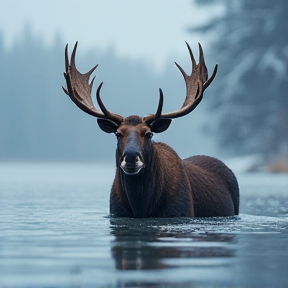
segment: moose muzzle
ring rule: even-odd
[[[132,157],[127,155],[124,155],[122,158],[120,165],[121,168],[126,175],[135,175],[139,173],[145,166],[143,161],[140,156],[141,155],[136,155],[136,157]]]
[[[120,167],[126,175],[137,175],[145,166],[143,158],[141,151],[141,149],[137,140],[137,136],[133,133],[131,133],[129,137],[128,141],[120,161]]]

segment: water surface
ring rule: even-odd
[[[170,219],[110,219],[108,213],[110,187],[114,176],[114,165],[70,164],[0,164],[0,287],[45,287],[49,286],[66,287],[133,287],[137,286],[150,287],[288,287],[288,175],[254,174],[238,174],[241,192],[240,215],[236,217],[197,219],[182,218]]]

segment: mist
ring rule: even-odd
[[[287,77],[288,50],[287,41],[280,35],[286,35],[287,29],[282,23],[287,15],[286,2],[279,0],[277,6],[267,1],[258,1],[252,4],[244,0],[237,4],[228,1],[206,2],[196,1],[190,2],[191,9],[185,14],[185,24],[179,27],[183,41],[178,41],[174,48],[167,42],[165,50],[161,46],[166,38],[170,26],[157,27],[155,31],[142,19],[136,24],[125,18],[128,24],[119,26],[119,34],[123,33],[123,41],[117,36],[113,45],[113,37],[110,31],[110,44],[102,45],[84,39],[79,31],[80,27],[85,31],[84,23],[80,24],[74,38],[80,37],[76,58],[77,67],[83,74],[95,65],[100,64],[92,76],[97,75],[93,88],[92,95],[103,80],[102,99],[109,110],[125,117],[131,115],[145,116],[156,111],[160,87],[164,93],[164,112],[174,111],[182,106],[186,93],[183,77],[173,62],[176,61],[189,74],[191,70],[191,65],[184,39],[190,44],[196,59],[198,59],[198,40],[202,43],[207,67],[210,75],[215,64],[219,63],[219,70],[215,79],[206,91],[201,103],[190,115],[174,120],[167,132],[154,136],[156,141],[162,141],[173,147],[181,157],[202,154],[226,158],[256,156],[263,162],[286,158],[288,154]],[[53,25],[54,37],[50,42],[44,37],[47,29],[40,35],[31,12],[20,33],[10,37],[5,21],[0,25],[0,71],[0,161],[65,161],[100,162],[113,161],[116,142],[115,137],[104,133],[98,128],[96,119],[80,110],[63,92],[61,86],[65,85],[63,74],[64,70],[64,50],[67,43],[71,52],[76,41],[71,41],[71,28],[66,25],[66,30],[56,21],[62,28],[57,29]],[[159,45],[150,61],[143,51],[150,51],[152,38],[155,46]],[[126,54],[123,44],[133,25],[133,34],[136,40],[126,43]],[[124,14],[136,12],[135,8],[129,1],[122,4],[132,9]],[[99,38],[106,42],[105,34],[102,29],[99,33]],[[159,8],[155,6],[151,18],[152,23]],[[179,11],[187,10],[187,3],[178,6]],[[161,30],[164,38],[157,37],[157,43],[154,37]],[[163,51],[163,57],[157,62],[158,51]],[[163,20],[168,21],[165,12],[161,11]],[[170,38],[179,35],[175,31],[171,31]],[[77,6],[68,8],[72,13]],[[205,14],[204,21],[197,21]],[[180,16],[174,17],[175,25]],[[153,61],[162,65],[151,65]],[[112,31],[118,31],[114,24]],[[35,13],[40,9],[36,4]],[[139,49],[139,40],[143,49]],[[100,1],[97,7],[101,10]],[[145,30],[148,36],[142,35]],[[95,38],[99,40],[96,31]]]

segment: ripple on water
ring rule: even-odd
[[[188,218],[154,219],[111,219],[111,228],[120,227],[125,231],[129,230],[138,233],[156,230],[168,234],[171,232],[177,232],[179,236],[185,234],[208,234],[215,233],[219,234],[260,233],[279,233],[287,228],[288,224],[288,218],[283,218],[240,214],[239,216],[227,217],[197,218],[192,219]],[[179,242],[179,237],[176,238]]]

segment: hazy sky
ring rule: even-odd
[[[188,41],[194,48],[200,41],[205,48],[206,39],[198,35],[191,35],[186,29],[222,13],[222,9],[215,7],[211,9],[197,7],[192,0],[183,0],[179,1],[171,0],[86,0],[79,1],[66,0],[0,0],[0,31],[4,39],[6,47],[10,47],[21,34],[25,26],[29,24],[34,34],[41,38],[48,44],[53,43],[56,34],[60,35],[63,42],[72,45],[77,39],[80,43],[82,52],[86,49],[94,47],[102,49],[114,49],[118,55],[149,61],[156,68],[161,68],[165,60],[178,61],[187,53],[184,41]]]

